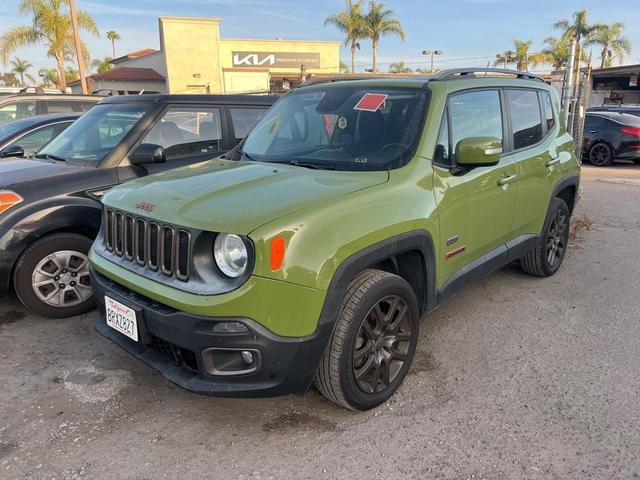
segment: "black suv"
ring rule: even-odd
[[[127,180],[173,168],[212,159],[233,148],[277,99],[270,96],[213,95],[150,95],[111,97],[104,99],[38,152],[33,159],[4,159],[0,161],[0,293],[13,289],[26,306],[43,315],[59,318],[80,314],[93,308],[87,254],[100,225],[101,215],[100,197],[111,187]]]
[[[0,125],[13,121],[37,115],[60,113],[83,113],[87,111],[105,97],[98,96],[82,95],[60,94],[38,94],[22,93],[20,94],[4,96],[0,97]]]

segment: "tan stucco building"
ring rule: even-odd
[[[146,49],[115,59],[111,77],[119,78],[124,88],[119,88],[116,81],[108,86],[115,90],[128,90],[133,94],[132,83],[137,78],[127,79],[129,75],[136,76],[136,69],[145,70],[144,77],[149,78],[151,71],[158,74],[153,79],[164,78],[162,82],[154,81],[153,90],[165,93],[245,93],[279,91],[299,83],[303,77],[315,74],[339,74],[339,59],[340,41],[285,40],[281,39],[225,39],[220,36],[220,19],[174,17],[159,17],[160,51]],[[148,89],[150,85],[139,83]]]

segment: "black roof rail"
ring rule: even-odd
[[[460,68],[444,70],[430,77],[430,81],[447,80],[457,78],[486,76],[487,73],[506,75],[512,75],[519,79],[534,80],[544,82],[543,78],[537,75],[522,71],[496,68],[471,67],[467,68]],[[478,74],[485,74],[483,75],[476,75]]]

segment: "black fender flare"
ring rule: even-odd
[[[580,176],[580,172],[573,172],[556,183],[549,198],[547,212],[551,204],[552,199],[557,197],[559,193],[568,187],[575,186],[575,194],[573,200],[573,205],[568,205],[570,212],[573,212],[576,203],[578,199],[579,194]]]

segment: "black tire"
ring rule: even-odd
[[[633,159],[634,164],[639,165],[640,165],[640,159]]]
[[[613,163],[614,157],[613,151],[609,145],[603,142],[596,142],[591,146],[589,150],[588,155],[589,160],[592,165],[600,167],[609,166]]]
[[[570,213],[567,205],[561,198],[553,198],[551,203],[543,229],[535,248],[520,259],[520,263],[523,270],[528,274],[541,277],[545,277],[553,275],[558,270],[561,265],[568,246],[570,217]]]
[[[93,241],[84,236],[71,233],[59,233],[46,236],[33,243],[22,254],[18,260],[14,272],[14,289],[21,302],[27,307],[37,313],[52,318],[65,318],[81,314],[93,309],[95,305],[88,278],[88,269],[81,265],[82,257],[86,258]],[[45,262],[43,267],[38,270],[44,273],[46,269],[46,280],[38,283],[45,283],[36,293],[37,275],[41,275],[34,271],[41,263]],[[46,260],[62,255],[67,257],[67,271],[64,265],[59,265],[55,262]],[[47,297],[47,291],[61,300],[61,306],[54,305],[52,299],[49,303],[40,297]],[[60,273],[59,277],[54,277],[56,271]]]
[[[350,410],[368,410],[384,402],[391,397],[405,378],[414,355],[419,333],[419,316],[417,299],[411,286],[401,277],[384,271],[366,270],[357,276],[351,283],[344,298],[334,331],[321,360],[314,382],[316,388],[328,399]],[[374,332],[379,332],[378,340],[373,339]],[[370,326],[373,318],[376,327]],[[373,335],[367,339],[367,332]],[[357,380],[356,373],[362,373]]]

